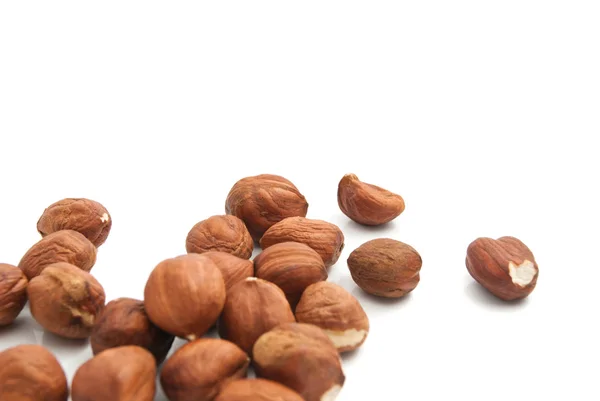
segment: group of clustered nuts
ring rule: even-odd
[[[306,218],[308,202],[291,182],[277,175],[261,175],[238,180],[227,196],[224,215],[213,216],[194,225],[186,239],[186,253],[160,262],[149,275],[142,300],[119,298],[106,303],[102,285],[89,273],[96,261],[97,248],[105,242],[113,223],[109,213],[100,203],[87,199],[64,199],[46,208],[36,226],[42,238],[23,256],[18,266],[0,264],[0,326],[12,324],[28,300],[32,317],[47,331],[69,339],[89,339],[94,356],[76,370],[70,389],[64,371],[52,352],[39,345],[17,345],[0,353],[0,400],[5,401],[27,400],[64,401],[71,395],[73,401],[122,400],[150,401],[155,398],[157,373],[166,396],[172,401],[246,401],[251,400],[332,401],[340,391],[345,381],[340,353],[357,349],[368,338],[369,320],[359,301],[341,286],[327,281],[329,268],[336,263],[344,246],[344,235],[337,226],[325,221]],[[515,237],[478,238],[467,248],[466,267],[474,279],[498,298],[508,301],[526,297],[535,287],[539,269],[530,250]],[[381,238],[366,242],[350,253],[347,263],[352,279],[366,294],[396,299],[409,293],[419,284],[422,261],[418,251],[395,239]],[[338,182],[338,205],[343,213],[361,225],[381,225],[398,217],[405,209],[403,197],[377,186],[362,182],[351,173]],[[175,337],[188,341],[166,359]],[[250,261],[255,243],[259,244],[263,252]],[[216,328],[220,338],[203,337],[211,328]],[[253,366],[257,378],[247,378],[248,367]]]

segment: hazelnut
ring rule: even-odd
[[[330,282],[318,282],[308,287],[304,292],[296,308],[296,318],[298,322],[312,324],[321,328],[329,337],[340,352],[350,351],[359,348],[367,337],[369,330],[369,320],[359,301],[341,286]]]
[[[366,292],[376,296],[391,298],[401,297],[412,291],[419,284],[422,260],[418,252],[410,246],[402,242],[387,238],[381,238],[366,242],[352,252],[347,261],[352,278],[359,287]]]
[[[225,302],[226,292],[223,276],[218,268],[209,258],[195,254],[190,254],[164,260],[155,267],[149,277],[144,290],[144,303],[148,316],[152,322],[165,331],[179,337],[193,340],[202,336],[215,324],[223,308]]]
[[[372,226],[384,224],[391,221],[400,215],[405,210],[405,204],[403,198],[399,195],[377,186],[361,182],[355,174],[347,174],[340,181],[338,187],[338,204],[342,212],[351,219],[360,224]]]
[[[264,379],[242,379],[229,382],[221,391],[215,399],[215,401],[304,401],[298,393],[283,385],[276,382]]]
[[[339,227],[331,223],[321,220],[309,219],[302,217],[289,217],[277,223],[269,228],[260,240],[261,247],[265,249],[275,244],[283,242],[296,242],[306,244],[318,253],[322,258],[327,268],[336,263],[344,247],[344,236]]]
[[[532,253],[528,247],[517,238],[506,236],[496,239],[482,237],[477,239],[470,244],[467,249],[466,266],[472,277],[492,294],[501,299],[507,301],[525,298],[534,290],[538,277],[538,266]]]
[[[244,259],[249,259],[252,255],[254,244],[253,240],[242,220],[235,216],[229,215],[220,215],[218,216],[213,216],[194,225],[188,234],[186,241],[186,249],[188,253],[195,253],[199,254],[210,251],[222,251]]]
[[[127,401],[131,400],[140,401],[153,401],[156,390],[156,369],[155,360],[151,353],[145,349],[137,346],[122,346],[105,350],[83,364],[75,373],[72,383],[72,401]]]
[[[37,276],[49,265],[59,262],[65,262],[76,266],[82,270],[89,272],[96,262],[97,249],[87,238],[80,233],[72,230],[62,230],[47,235],[30,248],[22,258],[18,266],[21,268],[29,280]]]
[[[219,334],[221,338],[231,341],[237,345],[249,355],[252,351],[252,347],[257,339],[264,333],[281,324],[295,321],[294,315],[282,290],[274,284],[257,278],[251,277],[235,285],[228,291],[225,305],[218,324]]]
[[[258,255],[255,259],[255,273],[256,277],[272,282],[281,288],[284,292],[292,308],[296,308],[295,307],[306,287],[318,281],[324,281],[328,278],[328,274],[321,256],[315,251],[307,245],[294,242],[285,242],[271,246]]]
[[[96,318],[105,305],[105,294],[102,286],[92,275],[68,263],[60,262],[51,265],[45,268],[40,275],[32,279],[27,288],[31,313],[35,320],[46,330],[59,336],[75,339],[83,339],[89,337],[95,324]]]
[[[248,277],[252,277],[254,274],[254,262],[250,260],[237,257],[228,253],[216,251],[209,251],[201,255],[208,258],[214,262],[221,272],[225,283],[226,289],[229,290],[232,286]]]
[[[151,352],[158,364],[162,363],[168,354],[174,340],[174,336],[162,330],[151,322],[145,310],[143,301],[129,298],[118,298],[108,303],[97,318],[90,339],[92,350],[95,356],[106,349],[132,345],[142,347]]]
[[[69,393],[67,379],[63,369],[54,355],[43,346],[26,344],[9,348],[0,353],[0,400],[5,401],[68,401]]]
[[[82,234],[97,247],[103,244],[106,240],[109,234],[112,224],[112,219],[106,208],[98,202],[89,199],[81,198],[67,198],[54,203],[45,209],[38,221],[37,226],[38,232],[43,236],[62,230],[73,230]]]
[[[289,323],[280,326],[262,335],[254,345],[253,352],[254,357],[253,362],[258,377],[276,381],[298,392],[305,401],[333,401],[341,390],[345,380],[340,358],[337,350],[327,335],[319,328],[313,325],[298,323]]]
[[[244,222],[254,240],[258,241],[268,228],[287,217],[299,216],[306,217],[308,204],[305,198],[290,181],[280,176],[265,174],[244,178],[235,183],[227,196],[225,209],[227,214],[236,216]]]
[[[0,326],[12,324],[24,307],[27,301],[27,297],[26,290],[28,281],[24,273],[17,267],[12,265],[0,263]]]
[[[233,380],[246,377],[249,361],[248,356],[236,345],[226,340],[205,338],[189,342],[177,350],[164,364],[160,377],[162,388],[170,401],[210,401],[217,395],[222,386]]]

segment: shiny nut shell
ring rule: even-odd
[[[215,251],[209,251],[201,255],[212,260],[222,273],[226,288],[229,289],[238,282],[242,281],[248,277],[252,277],[254,274],[254,262],[250,260],[237,257],[228,253]]]
[[[217,251],[226,252],[243,259],[249,259],[253,253],[254,242],[242,220],[235,216],[229,215],[213,216],[194,225],[188,234],[186,241],[186,249],[188,253],[197,253],[199,254],[210,251]]]
[[[25,306],[27,299],[26,289],[28,284],[27,278],[20,268],[12,265],[0,263],[0,326],[9,325],[15,320]]]
[[[224,386],[221,391],[215,399],[215,401],[304,401],[299,394],[287,387],[276,382],[264,379],[243,379],[233,381]]]

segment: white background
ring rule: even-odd
[[[214,214],[223,214],[226,194],[238,178],[263,173],[281,174],[295,183],[310,203],[308,217],[328,220],[340,226],[346,237],[346,249],[329,276],[359,297],[371,320],[371,334],[361,350],[345,358],[346,383],[339,401],[374,399],[432,400],[441,399],[484,400],[598,399],[598,309],[599,255],[598,137],[600,125],[600,6],[597,1],[506,1],[284,2],[80,2],[0,2],[0,261],[14,264],[37,239],[36,222],[46,205],[65,197],[88,197],[102,202],[113,215],[113,229],[92,272],[105,287],[108,300],[122,296],[141,297],[147,275],[159,261],[185,252],[185,236],[194,223]],[[466,246],[478,236],[504,236],[517,236],[533,250],[541,270],[537,288],[525,302],[507,305],[483,292],[469,276],[464,265]],[[420,252],[424,261],[420,285],[405,299],[393,302],[366,296],[352,282],[345,262],[350,252],[366,240],[384,236],[406,241]],[[337,208],[336,193],[338,180],[348,172],[403,195],[407,210],[387,227],[365,229],[349,221]],[[45,333],[29,318],[27,308],[14,326],[0,331],[0,349],[26,341],[47,345],[57,354],[69,377],[91,354],[88,344],[66,341]]]

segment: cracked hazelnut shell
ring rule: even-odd
[[[213,216],[194,225],[187,235],[186,242],[186,249],[188,253],[195,253],[200,254],[210,251],[219,251],[228,253],[243,259],[249,259],[252,255],[254,242],[243,221],[237,217],[232,215],[219,215]]]
[[[245,279],[254,275],[254,264],[253,260],[243,259],[235,256],[228,253],[216,251],[209,251],[201,255],[212,260],[222,273],[226,288],[228,290],[237,283]]]
[[[304,401],[298,393],[287,387],[277,382],[258,378],[260,379],[242,379],[233,381],[224,386],[221,391],[215,399],[215,401]]]
[[[13,323],[24,307],[27,301],[26,289],[28,284],[27,278],[21,269],[12,265],[0,263],[0,326],[4,326]]]

